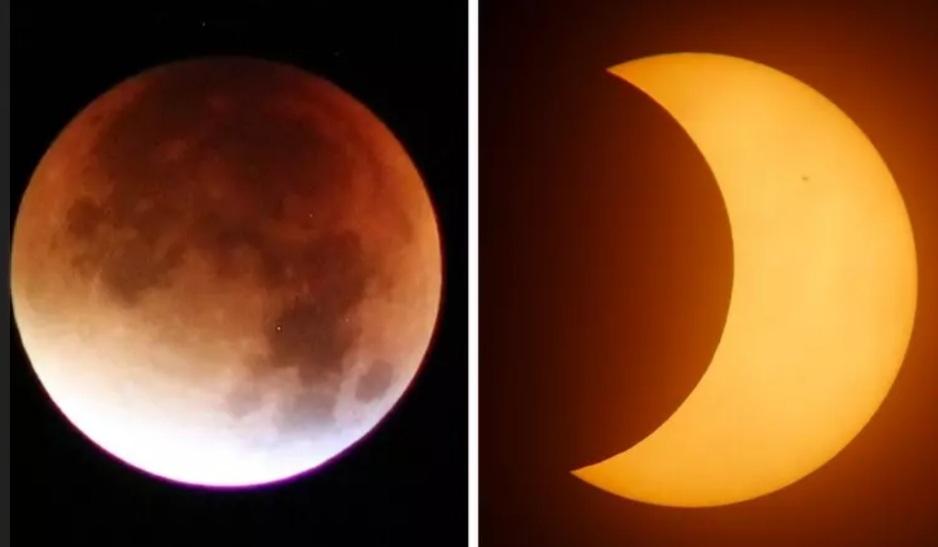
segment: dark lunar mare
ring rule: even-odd
[[[285,434],[308,433],[309,425],[330,423],[338,386],[361,329],[353,312],[371,284],[391,282],[381,278],[380,257],[366,256],[357,232],[332,226],[318,218],[347,207],[346,183],[353,168],[365,169],[378,192],[385,183],[379,162],[367,141],[352,128],[344,132],[349,141],[337,141],[309,120],[280,107],[294,100],[317,101],[304,85],[308,76],[277,64],[239,59],[175,64],[144,75],[146,83],[139,95],[111,120],[91,119],[89,123],[104,124],[85,166],[91,190],[68,210],[67,229],[75,250],[74,265],[85,275],[98,275],[103,287],[118,302],[131,308],[149,291],[165,289],[189,252],[209,261],[220,279],[251,274],[253,281],[272,293],[293,295],[288,303],[266,320],[265,339],[268,350],[249,363],[257,380],[274,371],[295,367],[304,390],[296,399],[283,401],[278,425]],[[377,399],[391,384],[394,366],[381,360],[370,365],[355,392],[362,401]],[[244,416],[260,405],[259,385],[242,385],[228,396],[231,411]],[[283,203],[289,198],[314,204],[316,219],[290,218]],[[310,239],[299,243],[277,235],[278,224],[298,225],[308,230]],[[411,233],[404,211],[399,211],[390,232],[403,234],[402,244]],[[215,177],[220,190],[207,185],[196,174],[207,172]],[[400,206],[387,199],[390,209]]]

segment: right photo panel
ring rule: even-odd
[[[938,538],[938,473],[938,335],[938,239],[935,141],[938,51],[934,3],[769,2],[691,1],[548,2],[487,0],[480,3],[479,109],[479,454],[480,544],[484,546],[750,545],[934,545]]]

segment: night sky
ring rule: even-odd
[[[330,544],[411,545],[437,540],[458,544],[465,542],[467,481],[466,326],[466,89],[467,37],[464,5],[383,9],[360,6],[284,9],[253,1],[242,8],[196,7],[175,10],[158,3],[134,3],[115,11],[103,9],[48,13],[49,6],[24,6],[15,13],[12,42],[17,116],[13,125],[12,202],[14,208],[41,155],[66,123],[94,98],[124,79],[161,63],[208,55],[247,55],[289,63],[332,81],[370,108],[404,145],[424,180],[436,210],[444,251],[444,295],[435,337],[421,371],[402,400],[379,427],[344,456],[301,479],[280,485],[226,493],[165,483],[133,470],[93,446],[57,412],[42,390],[13,331],[12,384],[13,497],[16,501],[16,541],[30,544],[67,539],[104,545],[177,545],[210,538],[213,544]],[[292,149],[268,147],[272,162]],[[155,176],[129,164],[126,168],[144,178]],[[166,120],[179,120],[184,113],[174,111]],[[260,208],[267,202],[261,194],[255,198]]]
[[[480,532],[481,545],[596,546],[621,545],[933,545],[938,543],[938,322],[938,189],[936,174],[938,51],[934,2],[744,2],[720,1],[482,2],[480,18]],[[768,64],[803,80],[840,106],[868,135],[886,161],[903,194],[915,234],[919,265],[919,299],[916,323],[904,364],[888,397],[865,429],[832,461],[794,485],[751,502],[695,511],[645,505],[607,494],[573,477],[568,471],[619,453],[648,435],[672,413],[703,375],[720,337],[732,282],[732,251],[728,219],[717,186],[702,156],[676,122],[657,104],[604,69],[648,54],[702,50],[744,57]]]

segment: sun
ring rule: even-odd
[[[709,367],[694,390],[671,417],[639,444],[602,462],[574,471],[577,476],[614,494],[651,503],[676,506],[712,506],[737,502],[772,492],[802,478],[835,456],[868,422],[888,392],[901,365],[912,330],[916,298],[916,259],[912,230],[899,190],[882,158],[862,131],[828,99],[799,80],[764,65],[724,55],[684,53],[643,58],[611,68],[612,74],[636,86],[661,105],[685,129],[712,169],[726,206],[733,239],[734,269],[732,293],[723,333]]]

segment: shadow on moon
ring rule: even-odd
[[[100,97],[65,130],[37,170],[33,185],[58,185],[66,197],[60,224],[38,227],[30,233],[80,281],[76,292],[88,291],[78,308],[111,307],[142,318],[157,344],[190,356],[184,364],[164,362],[164,376],[198,383],[237,373],[240,379],[224,389],[224,413],[239,419],[277,407],[267,419],[281,438],[300,439],[345,426],[334,424],[342,399],[351,408],[397,397],[417,366],[431,334],[439,296],[439,246],[430,202],[405,152],[371,114],[332,85],[286,66],[236,58],[177,63],[146,72]],[[220,355],[219,342],[241,362],[216,365],[198,363],[197,356]],[[51,293],[52,282],[40,275],[31,283],[30,294]],[[395,329],[407,328],[395,341]]]

